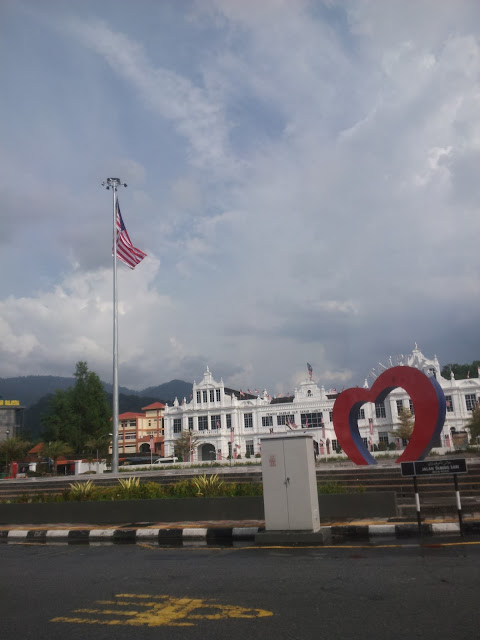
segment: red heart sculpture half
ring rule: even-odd
[[[424,373],[412,367],[398,366],[384,371],[375,381],[370,389],[358,388],[349,388],[338,395],[333,408],[333,423],[337,439],[342,449],[351,460],[359,465],[376,464],[375,459],[364,444],[359,432],[357,420],[360,407],[367,402],[383,402],[389,393],[396,388],[403,388],[409,395],[413,404],[415,415],[415,422],[412,436],[402,455],[395,462],[419,460],[426,456],[433,445],[434,438],[440,433],[444,423],[446,407],[444,392],[434,378],[428,378]]]

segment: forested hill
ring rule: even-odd
[[[39,401],[33,404],[26,409],[24,419],[24,434],[27,439],[34,441],[42,437],[44,426],[42,423],[42,417],[49,413],[50,409],[50,404],[55,394],[48,394],[41,397]],[[161,397],[154,396],[152,397],[119,393],[119,413],[129,412],[140,413],[144,407],[159,401],[163,401]],[[107,402],[110,407],[112,406],[112,394],[107,392]]]
[[[163,402],[167,401],[171,403],[174,401],[175,397],[177,397],[179,402],[185,397],[187,402],[189,402],[193,387],[192,383],[188,383],[184,381],[175,379],[157,386],[152,386],[144,389],[137,395],[153,397],[164,398]],[[122,391],[125,393],[133,393],[130,391]],[[111,386],[109,390],[111,391]]]
[[[29,407],[37,403],[45,396],[53,394],[58,390],[63,390],[75,385],[75,377],[45,376],[25,376],[23,377],[0,378],[0,399],[19,400],[22,406]],[[189,398],[192,391],[192,384],[181,380],[172,380],[172,381],[139,391],[132,390],[125,387],[119,387],[119,393],[131,396],[139,396],[144,398],[139,404],[149,404],[148,399],[152,398],[156,401],[172,403],[177,396],[180,403],[183,397]],[[102,382],[105,392],[112,394],[112,384]]]

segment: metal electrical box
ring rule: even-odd
[[[261,439],[263,484],[265,519],[265,530],[280,530],[311,531],[315,532],[320,530],[320,522],[313,440],[311,436],[305,433],[284,433],[286,434],[270,435]]]

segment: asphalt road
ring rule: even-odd
[[[90,546],[0,544],[0,636],[1,640],[112,639],[206,639],[251,640],[255,638],[296,639],[408,640],[419,638],[439,640],[460,640],[479,637],[480,617],[478,608],[480,544],[473,541],[445,546],[437,541],[429,541],[430,546],[408,546],[363,547],[358,545],[330,548],[162,548],[148,544]]]

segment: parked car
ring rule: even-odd
[[[178,457],[169,457],[165,458],[159,458],[154,461],[154,464],[169,463],[174,463],[178,461]]]

